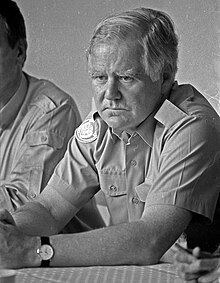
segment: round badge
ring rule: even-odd
[[[90,119],[89,119],[87,120],[86,120],[77,128],[75,133],[77,140],[78,140],[83,143],[89,143],[97,139],[97,133],[96,126],[94,121]]]

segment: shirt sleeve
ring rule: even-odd
[[[172,127],[166,130],[162,127],[158,127],[155,134],[157,146],[155,146],[153,155],[158,157],[151,163],[152,172],[151,176],[147,176],[146,183],[142,185],[146,188],[147,195],[146,198],[145,207],[157,204],[161,204],[174,205],[189,210],[197,215],[204,216],[206,220],[212,221],[216,204],[219,195],[220,179],[220,141],[219,120],[212,117],[192,116],[187,116]]]
[[[69,141],[67,150],[64,157],[58,165],[55,170],[47,186],[51,190],[56,190],[60,196],[71,204],[75,213],[79,210],[98,192],[100,188],[97,171],[95,165],[94,157],[93,153],[94,149],[94,143],[82,143],[77,140],[75,136]]]
[[[71,99],[57,105],[51,101],[49,102],[54,106],[46,110],[39,106],[41,104],[32,105],[24,119],[26,119],[25,125],[26,129],[20,142],[18,155],[15,158],[14,164],[9,177],[2,186],[0,192],[1,207],[13,210],[26,202],[26,201],[34,199],[45,187],[55,167],[64,155],[68,142],[74,131],[81,121],[78,109]],[[44,98],[45,99],[50,100],[49,96]]]

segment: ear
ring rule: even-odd
[[[27,43],[25,39],[19,39],[19,41],[18,41],[16,46],[17,50],[17,62],[19,66],[20,64],[21,68],[22,68],[26,60],[26,53],[27,47]]]
[[[171,88],[174,81],[174,74],[171,69],[170,65],[166,65],[163,70],[162,76],[162,80],[161,91],[163,95],[165,95],[170,91],[170,87]]]

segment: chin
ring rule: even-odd
[[[103,119],[108,125],[110,127],[116,130],[120,130],[122,131],[128,128],[128,126],[127,126],[129,123],[122,119],[121,120],[119,116],[113,116],[109,117],[102,117],[105,119]]]

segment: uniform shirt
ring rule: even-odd
[[[81,120],[78,110],[75,103],[72,98],[49,81],[37,79],[26,74],[23,74],[21,83],[19,88],[15,94],[0,112],[0,208],[6,208],[12,211],[28,200],[33,199],[39,194],[46,185],[55,167],[63,156],[69,139],[73,134],[76,127],[80,124]]]
[[[145,208],[154,205],[173,205],[193,212],[195,222],[211,222],[214,216],[215,208],[219,193],[220,181],[220,118],[208,102],[196,89],[189,85],[178,86],[176,82],[168,99],[166,99],[157,112],[148,117],[134,132],[119,134],[115,132],[101,119],[96,110],[92,111],[88,117],[76,131],[68,146],[67,152],[54,173],[48,185],[53,187],[64,198],[71,203],[75,212],[82,206],[95,194],[101,189],[104,195],[111,218],[111,224],[115,224],[145,219]]]

